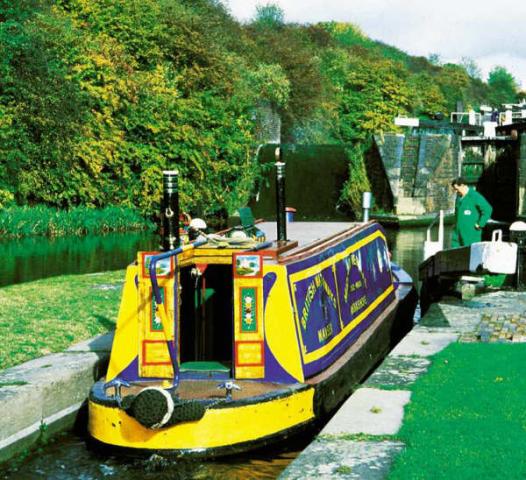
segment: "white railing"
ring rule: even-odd
[[[452,112],[450,118],[451,123],[467,124],[471,125],[475,125],[482,126],[482,114],[474,111],[470,111],[468,112]]]
[[[444,249],[444,211],[440,210],[439,214],[435,218],[428,228],[426,234],[426,239],[424,243],[424,261],[438,252]],[[438,236],[437,241],[431,241],[431,232],[438,220]]]
[[[499,125],[509,125],[513,123],[520,122],[526,120],[526,109],[516,111],[508,110],[504,112],[499,112]]]

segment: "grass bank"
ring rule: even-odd
[[[526,443],[526,377],[524,373],[526,354],[526,344],[477,344],[455,343],[436,356],[428,374],[421,377],[414,385],[411,402],[406,409],[403,426],[398,435],[407,446],[396,459],[389,480],[438,479],[526,479],[526,459],[522,448]]]
[[[83,207],[77,207],[67,210],[61,210],[41,205],[32,207],[9,207],[0,211],[0,235],[4,238],[18,238],[34,236],[49,236],[54,237],[70,235],[79,235],[96,234],[137,230],[152,230],[156,227],[151,221],[141,216],[136,210],[122,207],[107,207],[103,209],[98,209]]]
[[[124,278],[124,271],[91,274],[54,277],[27,283],[0,288],[0,370],[47,354],[62,351],[75,343],[112,330],[115,326]]]

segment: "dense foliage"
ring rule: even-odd
[[[61,208],[76,206],[103,207],[110,205],[135,206],[146,215],[158,211],[161,170],[176,168],[180,171],[183,208],[203,214],[232,209],[246,202],[260,173],[256,158],[259,141],[255,120],[258,106],[270,104],[282,117],[282,138],[285,142],[361,144],[350,148],[351,179],[345,195],[352,207],[367,183],[361,153],[373,133],[392,129],[393,116],[404,114],[426,117],[455,110],[457,100],[469,106],[515,100],[518,89],[516,81],[501,67],[493,71],[488,84],[482,81],[475,63],[465,58],[461,65],[440,65],[439,59],[414,58],[395,48],[369,39],[354,25],[331,22],[312,25],[286,24],[281,10],[275,5],[260,6],[253,21],[243,26],[234,20],[219,0],[0,0],[0,202],[0,206],[44,204]]]
[[[0,36],[1,49],[6,52],[1,60],[0,188],[4,202],[12,196],[20,204],[45,203],[62,207],[74,205],[103,206],[110,204],[135,205],[148,214],[154,211],[160,198],[160,174],[164,168],[178,168],[181,175],[182,203],[187,207],[213,210],[220,205],[230,206],[249,194],[255,169],[251,116],[262,73],[256,66],[253,70],[245,68],[245,60],[232,49],[238,27],[221,8],[205,2],[164,1],[150,0],[119,0],[115,1],[61,0],[52,6],[43,0],[24,0],[15,7],[3,6]],[[228,24],[232,32],[223,34]]]

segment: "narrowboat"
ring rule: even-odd
[[[138,252],[136,260],[127,270],[115,335],[107,373],[90,391],[88,433],[100,445],[180,456],[209,457],[231,454],[263,446],[299,433],[336,408],[412,327],[417,297],[410,276],[391,262],[384,231],[378,223],[286,223],[283,195],[284,167],[277,164],[278,222],[247,223],[216,234],[206,234],[203,220],[194,219],[185,230],[185,238],[179,238],[179,225],[170,226],[170,219],[177,218],[176,172],[165,172],[163,252]]]

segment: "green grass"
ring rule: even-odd
[[[526,344],[452,344],[452,345],[436,356],[428,374],[422,377],[414,384],[411,402],[406,409],[403,426],[398,436],[406,445],[405,450],[396,458],[389,480],[436,479],[526,479],[526,457],[523,452],[526,441]]]
[[[53,237],[69,235],[78,235],[95,234],[136,230],[154,230],[154,224],[143,217],[134,209],[113,206],[102,209],[83,207],[77,207],[66,210],[60,210],[42,205],[31,207],[20,207],[14,206],[0,210],[0,235],[4,238],[8,237],[17,238],[36,236],[48,236]]]
[[[106,333],[114,328],[123,285],[124,271],[106,273],[53,277],[42,280],[0,288],[0,370],[49,353],[62,351],[71,345],[99,334]]]

